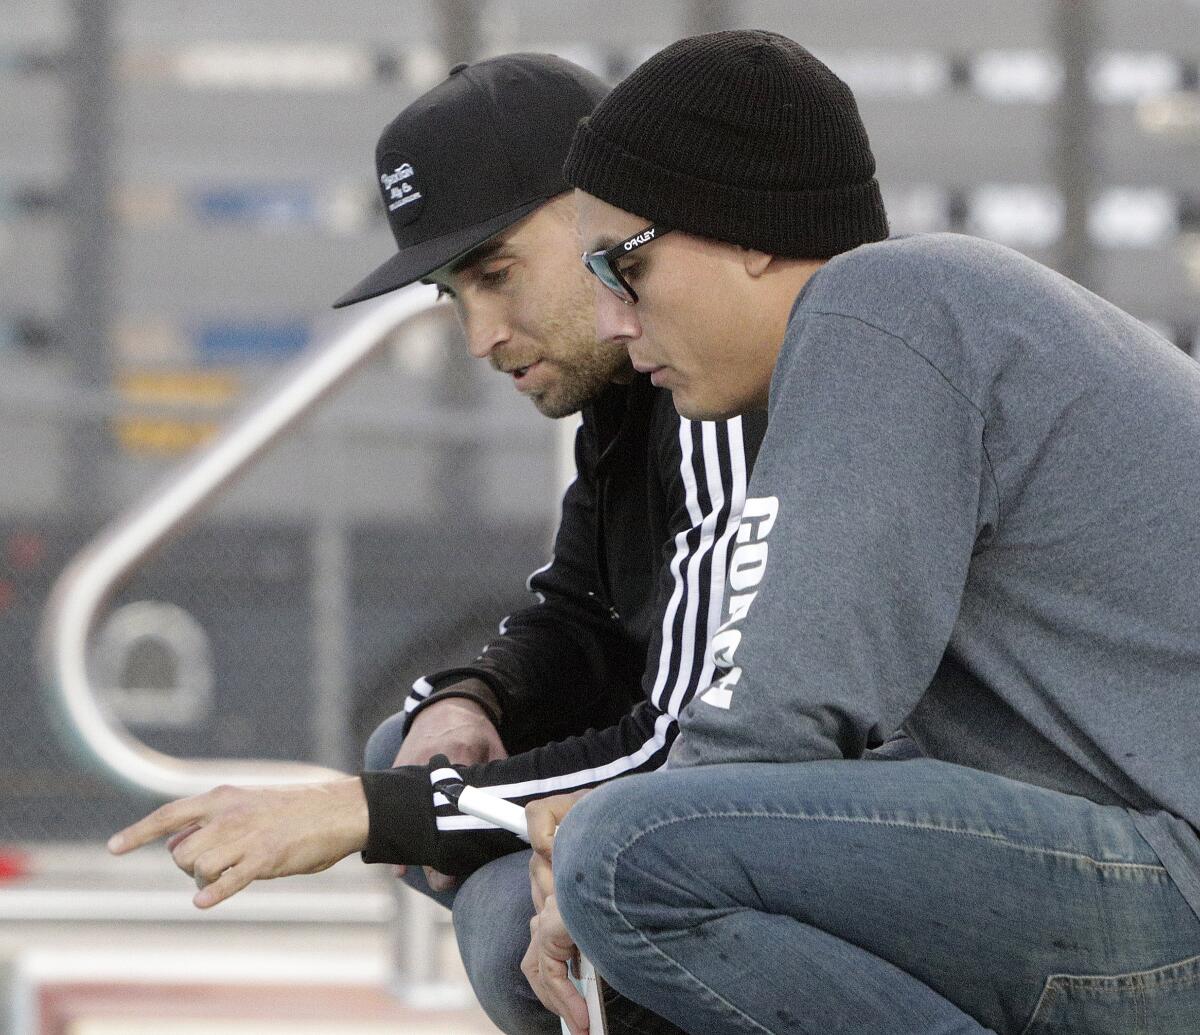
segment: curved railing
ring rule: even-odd
[[[55,583],[44,612],[39,641],[41,674],[68,738],[83,757],[129,787],[163,797],[177,797],[202,792],[218,784],[282,784],[317,780],[335,775],[334,771],[308,763],[243,759],[180,759],[149,748],[106,715],[88,673],[88,645],[107,603],[139,563],[188,522],[275,442],[395,334],[436,305],[436,288],[416,284],[369,305],[360,319],[339,331],[329,342],[300,357],[285,375],[219,437],[130,510],[116,519],[73,559]]]

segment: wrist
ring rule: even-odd
[[[481,701],[467,695],[452,692],[443,697],[435,697],[429,700],[413,720],[410,728],[422,723],[434,723],[443,724],[449,719],[455,718],[462,721],[481,717],[491,723],[492,719],[491,714]]]
[[[358,777],[351,777],[346,779],[336,781],[328,786],[338,802],[337,814],[340,820],[346,855],[363,851],[367,846],[370,827],[369,809],[362,779]]]
[[[470,700],[482,707],[494,725],[498,726],[502,716],[502,709],[498,696],[489,684],[476,677],[469,677],[433,691],[430,700],[449,699],[457,695],[463,700]]]
[[[497,696],[488,684],[477,678],[469,677],[436,689],[409,714],[406,724],[405,735],[407,736],[420,715],[427,710],[452,702],[469,703],[475,707],[471,709],[486,719],[494,728],[499,729],[502,713]]]

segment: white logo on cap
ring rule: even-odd
[[[411,180],[415,174],[413,167],[410,163],[406,162],[399,166],[391,173],[382,174],[380,178],[389,212],[393,211],[422,198],[421,192],[415,189],[413,183],[407,181]]]

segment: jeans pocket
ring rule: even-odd
[[[1020,1035],[1196,1035],[1200,1030],[1200,955],[1150,970],[1110,976],[1052,975],[1047,979],[1033,1014]]]

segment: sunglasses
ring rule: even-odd
[[[651,225],[609,248],[583,253],[582,260],[587,269],[624,302],[630,305],[638,303],[638,294],[621,274],[615,263],[624,256],[668,233],[669,228]]]

